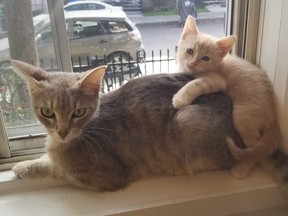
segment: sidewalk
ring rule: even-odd
[[[126,12],[127,15],[131,20],[133,22],[138,26],[147,26],[151,25],[168,24],[178,24],[179,22],[179,15],[169,16],[143,16],[141,12],[137,13],[138,12]],[[198,13],[197,21],[202,21],[212,19],[224,19],[224,17],[226,12],[226,8],[216,7],[209,7],[210,12],[200,13]]]

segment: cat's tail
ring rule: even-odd
[[[283,188],[285,192],[288,192],[288,158],[285,154],[278,150],[275,153],[268,157],[260,161],[261,164],[265,171],[273,177],[279,185]]]
[[[271,124],[265,131],[262,136],[256,144],[250,147],[244,148],[239,148],[235,143],[232,138],[228,137],[226,137],[226,142],[231,154],[232,154],[235,159],[240,160],[251,160],[258,161],[271,155],[276,151],[278,150],[280,146],[281,140],[280,130],[276,123],[275,124]]]

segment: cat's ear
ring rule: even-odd
[[[21,61],[15,60],[11,60],[11,64],[13,68],[14,71],[21,77],[29,83],[29,85],[34,85],[38,83],[39,81],[44,80],[46,76],[46,72],[42,69],[31,65]]]
[[[198,34],[198,30],[196,22],[194,18],[190,15],[188,15],[186,19],[185,23],[181,37],[182,40],[185,40],[185,38],[187,35],[188,34],[196,35]]]
[[[227,54],[232,48],[236,40],[236,37],[232,35],[231,36],[227,36],[220,39],[216,41],[217,46],[217,50],[221,58],[225,57]]]
[[[89,95],[93,95],[98,94],[99,91],[101,86],[102,80],[106,70],[106,66],[101,66],[85,73],[87,74],[79,81],[80,83],[80,90],[85,94]]]

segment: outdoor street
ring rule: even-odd
[[[175,51],[175,47],[177,46],[183,28],[178,25],[178,23],[170,24],[160,25],[142,26],[138,27],[141,33],[146,52],[147,57],[151,56],[152,49],[154,52],[154,56],[159,56],[159,50],[162,50],[162,55],[166,55],[167,49],[171,50],[170,51],[170,55],[174,55]],[[198,21],[198,27],[200,31],[210,34],[216,37],[220,37],[224,36],[224,20],[216,19],[218,20],[204,20]]]

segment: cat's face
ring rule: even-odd
[[[39,120],[46,128],[48,133],[52,138],[64,143],[78,137],[81,133],[84,126],[90,121],[99,105],[98,100],[100,87],[103,75],[106,67],[98,68],[90,72],[82,73],[73,73],[53,72],[49,73],[19,61],[14,61],[12,63],[14,70],[28,81],[32,104],[35,113]]]
[[[236,39],[234,36],[228,36],[220,39],[216,39],[211,36],[204,34],[199,32],[195,21],[192,16],[188,16],[182,33],[178,48],[178,67],[181,72],[188,71],[188,72],[197,73],[212,71],[216,69],[223,59],[231,49]]]

